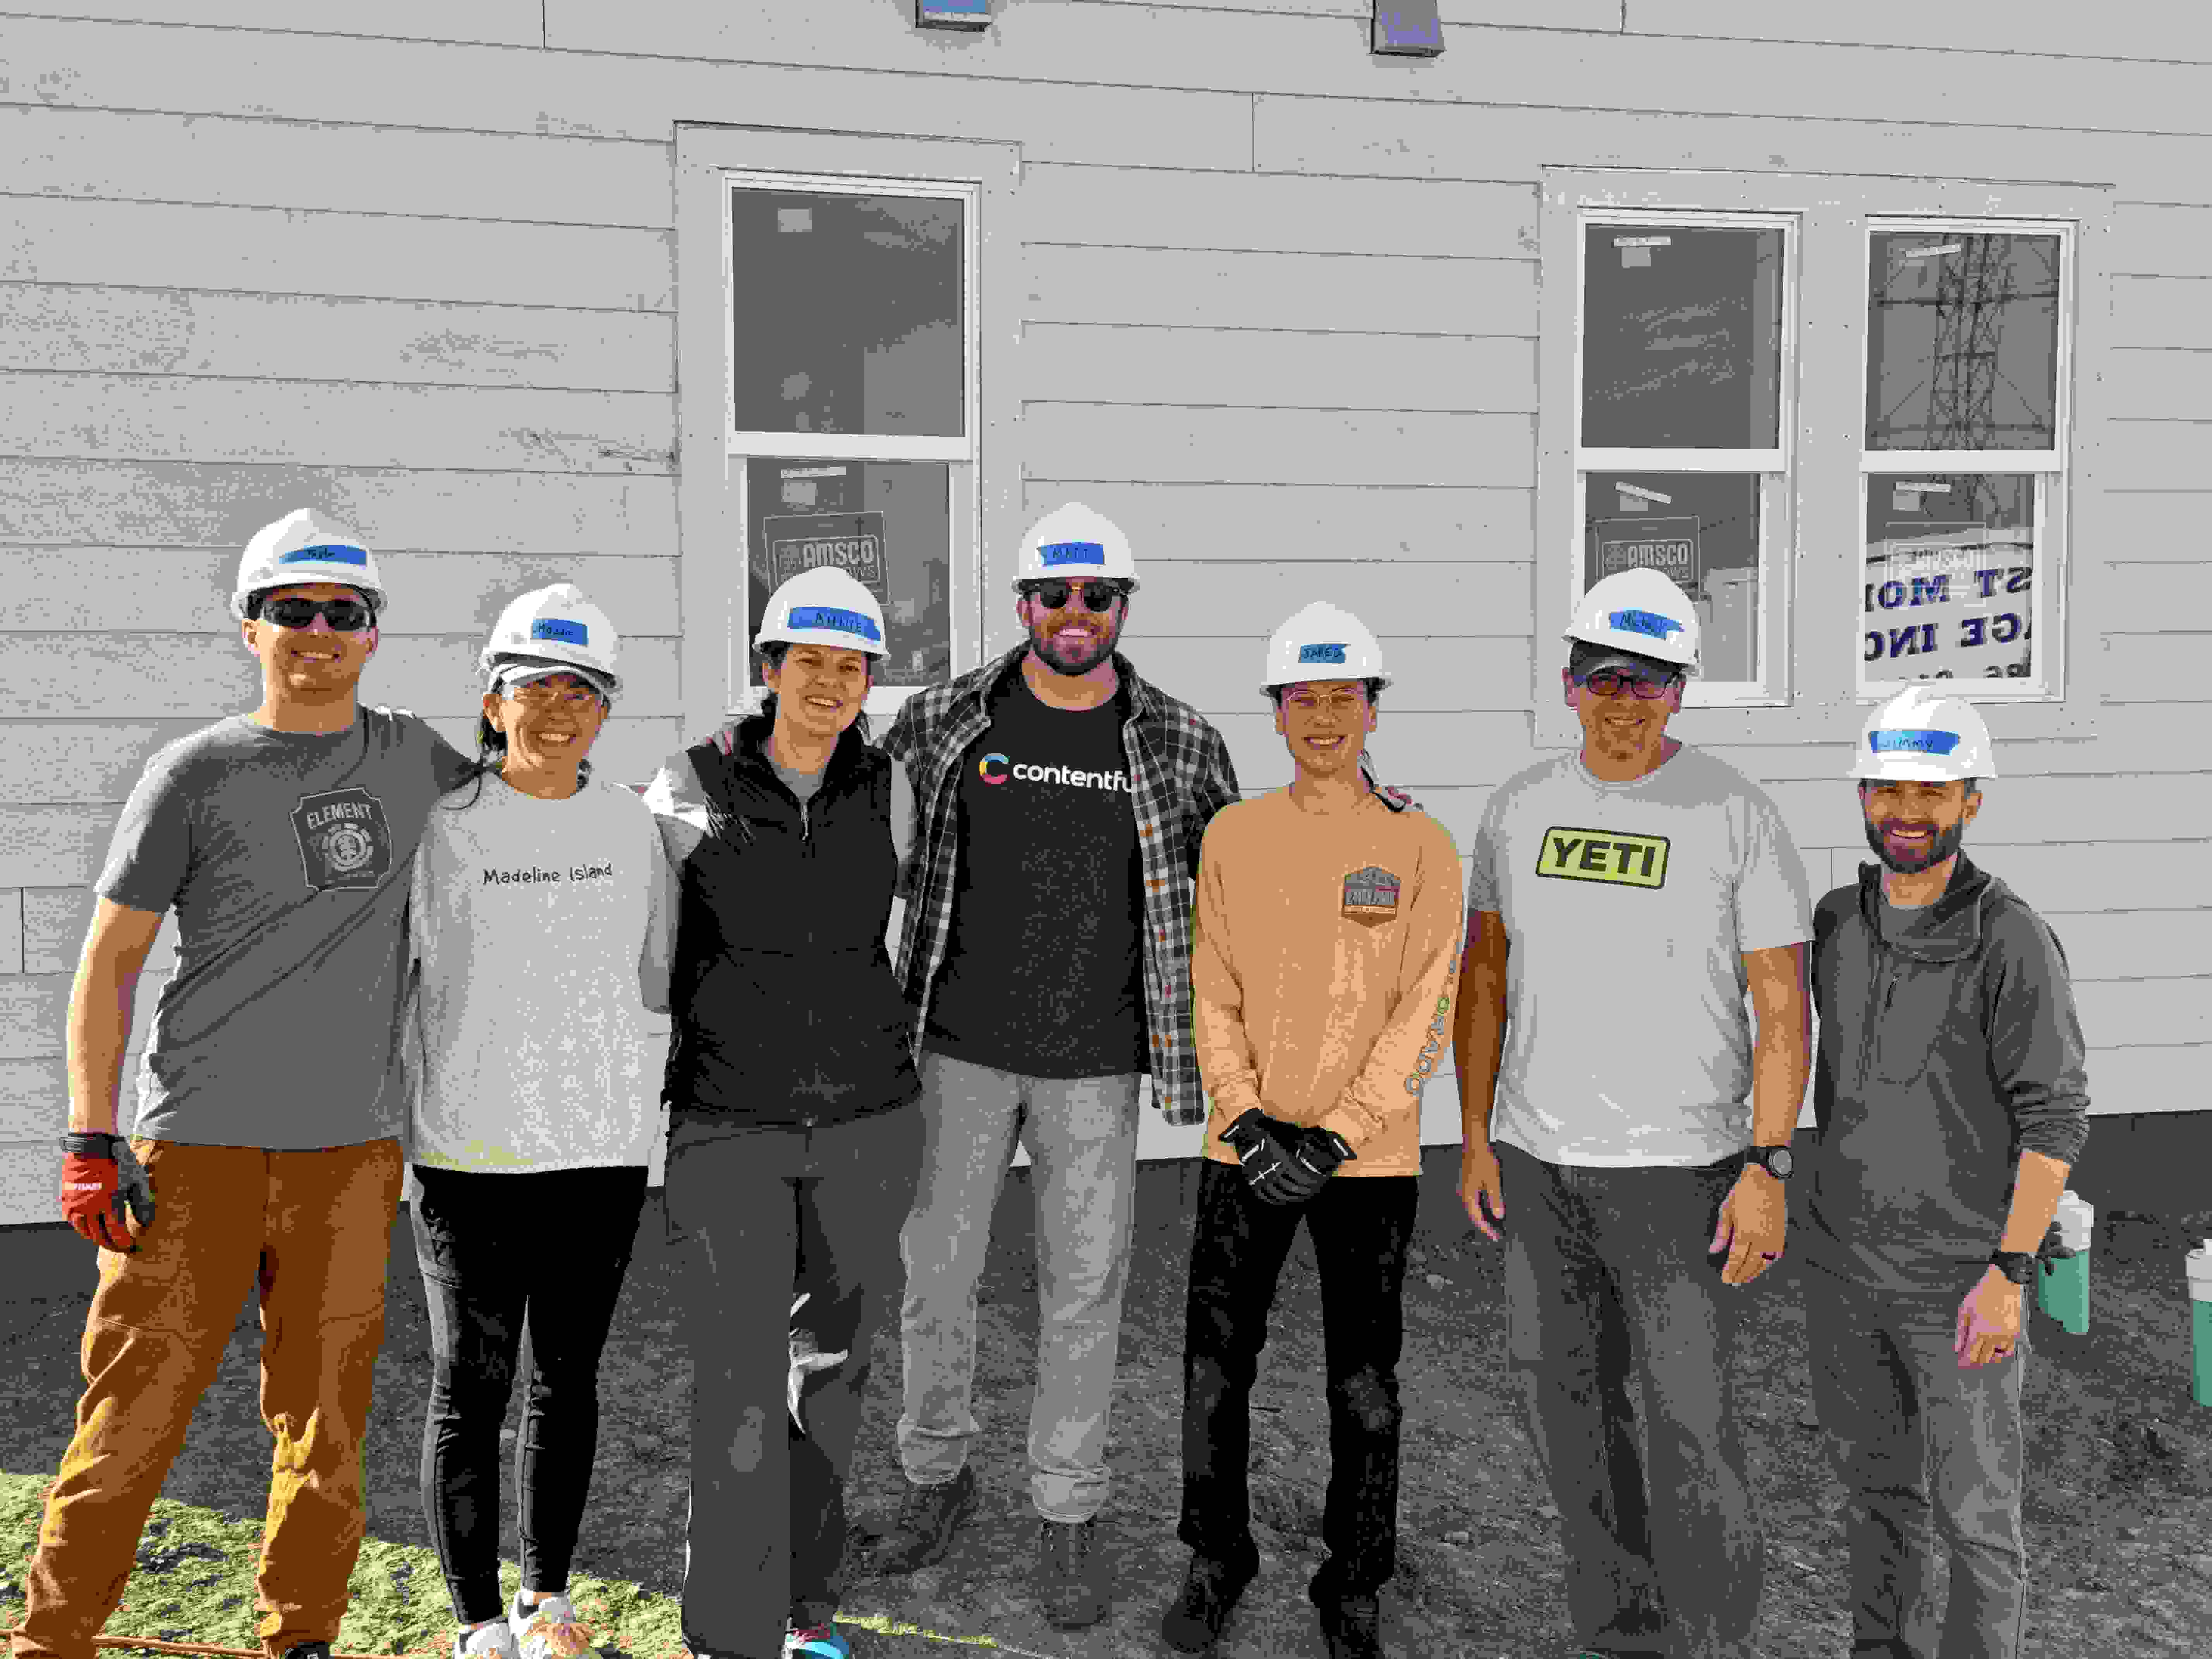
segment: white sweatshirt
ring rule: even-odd
[[[410,1012],[419,1060],[410,1113],[411,1158],[444,1170],[519,1172],[648,1164],[659,1121],[664,1041],[646,1030],[646,1012],[666,1013],[675,931],[675,878],[650,810],[627,787],[598,780],[564,800],[536,799],[493,776],[462,786],[433,807],[411,877],[407,950],[421,972]]]

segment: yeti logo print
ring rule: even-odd
[[[1371,928],[1396,921],[1399,911],[1400,878],[1395,874],[1371,865],[1344,877],[1340,917]]]
[[[376,888],[390,875],[392,861],[392,842],[380,801],[360,787],[351,787],[302,797],[292,815],[308,891]]]

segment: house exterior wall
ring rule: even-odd
[[[1538,617],[1570,550],[1538,544],[1541,351],[1541,192],[1547,168],[1683,169],[2064,185],[2106,192],[2099,282],[2078,295],[2100,348],[2074,368],[2103,411],[2084,441],[2065,600],[2078,632],[2063,704],[1991,710],[2005,776],[1990,786],[1973,848],[2054,922],[2073,960],[2100,1123],[2089,1153],[2105,1204],[2159,1193],[2179,1146],[2205,1150],[2199,1075],[2212,1054],[2212,773],[2194,641],[2211,605],[2212,17],[2147,2],[2083,16],[2051,1],[1777,9],[1741,0],[1445,0],[1446,54],[1431,63],[1370,58],[1364,7],[1341,0],[1224,0],[1159,9],[1132,0],[1008,0],[981,37],[917,30],[898,0],[387,3],[365,10],[240,0],[40,0],[1,6],[0,496],[0,1224],[50,1220],[70,979],[111,826],[147,754],[258,695],[224,601],[244,538],[292,505],[320,504],[370,540],[396,596],[365,698],[416,709],[460,742],[473,730],[473,655],[502,601],[529,585],[576,579],[617,617],[630,686],[595,758],[640,781],[716,698],[720,620],[688,616],[678,465],[684,386],[716,371],[678,349],[678,123],[887,134],[1018,146],[1019,184],[983,232],[1019,243],[1021,282],[985,297],[988,325],[1015,324],[1014,421],[985,446],[982,653],[1015,639],[1004,578],[1007,526],[1072,495],[1121,521],[1145,564],[1125,647],[1143,671],[1214,718],[1253,793],[1286,781],[1289,765],[1253,687],[1266,635],[1310,598],[1347,603],[1380,634],[1395,673],[1375,749],[1467,848],[1486,791],[1542,754],[1534,709],[1559,648]],[[1676,727],[1768,785],[1821,883],[1847,882],[1864,848],[1843,770],[1857,710],[1814,738],[1780,711],[1691,711]],[[1425,1097],[1425,1139],[1457,1138],[1449,1080]],[[136,1042],[173,960],[167,928],[141,986]],[[1146,1156],[1188,1154],[1196,1133],[1148,1126]]]

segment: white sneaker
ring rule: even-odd
[[[545,1597],[531,1608],[524,1608],[519,1590],[508,1613],[520,1659],[604,1659],[579,1620],[571,1601],[565,1593],[556,1593]]]
[[[516,1640],[507,1620],[502,1617],[465,1634],[457,1632],[454,1644],[455,1659],[520,1659]]]

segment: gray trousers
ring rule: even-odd
[[[1741,1158],[1696,1168],[1553,1165],[1498,1143],[1508,1212],[1505,1266],[1510,1360],[1527,1379],[1532,1437],[1559,1511],[1569,1610],[1578,1646],[1689,1659],[1747,1659],[1763,1581],[1763,1544],[1733,1392],[1731,1358],[1748,1305],[1765,1287],[1723,1285],[1718,1273],[1726,1256],[1707,1255],[1722,1203],[1741,1170]],[[1632,1365],[1639,1372],[1648,1413],[1649,1471],[1639,1454],[1627,1383]]]
[[[842,1488],[860,1421],[880,1306],[896,1268],[894,1229],[910,1197],[921,1137],[918,1110],[909,1106],[830,1127],[757,1127],[679,1148],[667,1164],[665,1200],[671,1219],[697,1241],[683,1277],[692,1364],[691,1465],[681,1624],[686,1650],[699,1659],[750,1659],[781,1651],[787,1619],[802,1626],[827,1622],[838,1603],[846,1532]]]
[[[1969,1286],[1929,1297],[1868,1289],[1810,1268],[1805,1273],[1809,1358],[1816,1409],[1846,1494],[1842,1512],[1849,1552],[1852,1654],[1897,1659],[2015,1659],[2023,1650],[2025,1560],[2020,1510],[2024,1444],[2021,1404],[2028,1318],[2011,1356],[1994,1364],[1962,1369],[1954,1348],[1957,1310]],[[1929,1572],[1939,1536],[1951,1564],[1948,1607],[1939,1621]]]
[[[1103,1460],[1133,1224],[1139,1073],[1078,1080],[1031,1078],[925,1052],[921,1068],[926,1141],[914,1206],[900,1238],[907,1284],[902,1313],[903,1407],[896,1431],[903,1471],[916,1486],[939,1485],[957,1475],[979,1426],[971,1411],[978,1285],[988,1250],[989,1224],[1018,1134],[1033,1158],[1040,1326],[1036,1382],[1028,1442],[1033,1502],[1042,1517],[1064,1522],[1089,1520],[1104,1503],[1109,1480]]]

